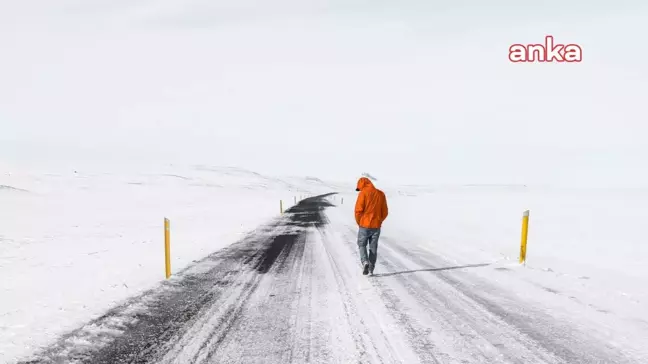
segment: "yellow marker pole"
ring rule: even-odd
[[[526,266],[527,241],[528,235],[529,212],[529,210],[526,210],[523,215],[522,234],[521,241],[520,260],[520,264],[524,262]]]
[[[165,238],[165,269],[166,279],[167,279],[171,276],[171,272],[170,249],[170,223],[169,219],[165,218],[164,220]]]
[[[297,203],[297,196],[294,196],[294,202],[296,206]]]
[[[341,198],[341,203],[342,205],[344,200],[342,196]]]
[[[280,213],[283,214],[283,203],[281,199],[280,202]]]

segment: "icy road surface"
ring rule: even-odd
[[[575,323],[525,301],[509,289],[473,274],[478,269],[494,269],[484,262],[461,266],[456,266],[429,252],[402,245],[386,237],[380,239],[378,268],[374,277],[362,276],[355,239],[357,231],[352,219],[337,212],[327,195],[305,200],[287,211],[279,221],[259,228],[245,239],[198,262],[155,289],[131,300],[59,340],[56,344],[23,363],[375,363],[588,363],[638,363],[631,355],[592,335]]]

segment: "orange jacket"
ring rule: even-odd
[[[367,177],[363,177],[358,180],[356,191],[360,191],[355,206],[355,218],[358,225],[365,228],[380,228],[388,215],[388,209],[385,194],[380,190],[375,188],[372,182]]]

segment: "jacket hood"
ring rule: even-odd
[[[365,177],[361,177],[358,181],[356,191],[360,191],[365,188],[373,188],[374,186],[372,182],[367,178]]]

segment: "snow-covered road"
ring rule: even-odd
[[[596,338],[564,317],[557,317],[542,307],[535,306],[502,285],[475,274],[479,269],[505,269],[483,262],[458,266],[429,251],[405,245],[389,236],[381,236],[376,276],[362,276],[359,263],[353,221],[332,205],[329,195],[304,200],[289,210],[277,222],[261,227],[245,239],[196,263],[156,289],[137,297],[58,341],[55,345],[25,363],[293,363],[595,363],[637,363],[610,344]]]

